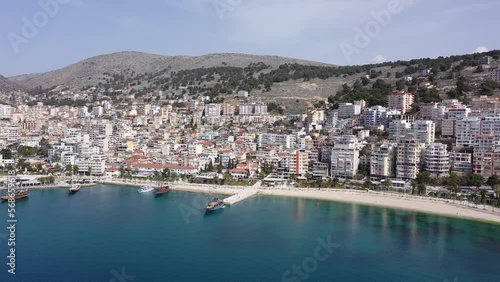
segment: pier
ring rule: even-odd
[[[244,190],[244,191],[229,197],[223,200],[224,204],[229,206],[235,204],[252,196],[258,193],[258,190]]]

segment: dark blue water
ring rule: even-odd
[[[0,281],[243,281],[461,281],[500,281],[500,226],[410,212],[351,204],[324,202],[318,207],[317,201],[287,198],[257,196],[209,215],[203,214],[202,207],[207,200],[205,195],[173,192],[156,199],[151,195],[138,194],[137,188],[122,188],[115,186],[99,186],[85,189],[70,197],[65,190],[32,191],[29,199],[17,202],[17,263],[15,276],[7,274],[7,242],[1,237],[1,258]],[[1,204],[2,227],[6,225],[7,204]]]

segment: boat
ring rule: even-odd
[[[224,208],[225,206],[224,201],[219,198],[215,197],[217,198],[213,198],[205,207],[205,211],[207,212],[211,212]]]
[[[30,197],[27,189],[23,189],[21,190],[16,190],[14,193],[14,199],[17,200]],[[7,194],[7,195],[1,197],[2,201],[9,201],[7,200],[11,199],[10,195]]]
[[[140,193],[147,193],[152,191],[155,190],[154,187],[147,185],[143,186],[137,191]]]
[[[169,192],[170,190],[170,189],[169,185],[163,185],[159,187],[158,187],[155,192],[155,196],[160,196]]]
[[[80,184],[75,182],[73,171],[73,168],[71,171],[71,187],[68,189],[70,194],[73,194],[77,192],[81,189],[81,185]]]

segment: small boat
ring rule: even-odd
[[[205,207],[205,211],[207,212],[211,212],[224,208],[225,206],[224,201],[219,198],[214,198],[213,200],[208,203],[207,204]]]
[[[146,193],[150,192],[154,190],[154,187],[147,185],[146,186],[142,186],[138,191],[140,193]]]
[[[16,190],[14,193],[14,199],[17,200],[30,197],[27,189],[22,189],[24,190]],[[7,195],[1,197],[2,201],[9,201],[7,200],[11,199],[10,195],[7,194]]]
[[[77,183],[73,183],[71,187],[69,188],[69,192],[71,193],[75,193],[79,191],[81,189],[81,185]]]
[[[157,188],[155,192],[155,196],[159,196],[167,193],[170,191],[170,187],[168,185],[164,185],[162,186]]]

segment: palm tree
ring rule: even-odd
[[[487,195],[486,189],[481,189],[480,192],[481,199],[480,200],[483,205],[483,209],[485,209],[486,201],[486,193]]]

